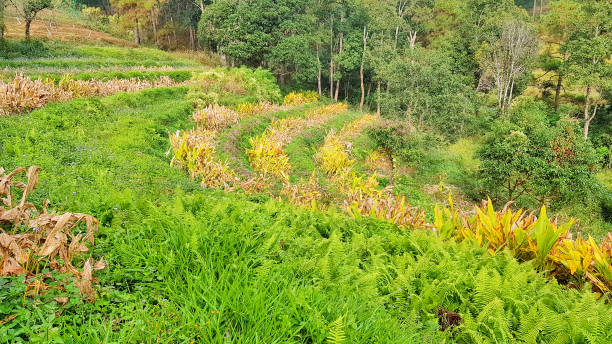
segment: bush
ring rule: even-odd
[[[575,200],[586,202],[597,195],[594,188],[597,184],[594,176],[599,164],[597,155],[590,142],[584,139],[577,124],[573,121],[564,119],[552,124],[545,105],[541,103],[521,103],[508,114],[494,123],[492,131],[486,138],[477,154],[481,162],[477,177],[488,194],[484,194],[482,198],[490,197],[500,203],[515,201],[524,206],[554,203],[560,205]],[[574,190],[581,190],[580,195]]]

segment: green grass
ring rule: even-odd
[[[145,71],[147,72],[136,71],[118,72],[120,71],[97,72],[85,72],[72,75],[72,79],[77,80],[98,80],[107,81],[113,79],[126,79],[137,78],[141,80],[155,81],[159,79],[163,76],[166,76],[176,82],[183,82],[189,80],[196,71],[194,70],[169,70],[165,71]],[[59,81],[65,74],[61,73],[37,73],[34,75],[29,75],[34,79],[40,77],[44,79],[49,78]]]
[[[199,67],[199,63],[190,59],[176,56],[170,53],[155,49],[141,47],[137,48],[109,46],[83,45],[79,46],[56,42],[25,41],[5,40],[0,43],[0,69],[6,69],[7,73],[22,71],[30,74],[39,73],[57,73],[74,72],[104,68],[117,68],[115,69],[134,67],[184,67]]]
[[[72,285],[66,284],[67,291],[51,290],[37,298],[24,298],[23,277],[0,277],[0,319],[16,313],[19,317],[0,327],[0,342],[57,343],[68,342],[102,343],[191,343],[324,343],[332,324],[342,315],[340,330],[346,334],[347,343],[392,343],[493,342],[506,343],[523,341],[546,342],[565,338],[573,342],[607,342],[612,336],[612,308],[587,291],[568,290],[534,271],[530,263],[519,264],[505,252],[494,256],[469,243],[443,242],[428,232],[406,232],[386,223],[369,219],[354,220],[338,213],[301,210],[262,196],[247,196],[200,189],[199,184],[169,165],[167,133],[190,127],[191,107],[185,99],[187,87],[150,89],[101,99],[81,99],[49,106],[26,115],[0,119],[0,166],[9,169],[36,164],[44,168],[32,200],[38,204],[49,197],[54,211],[88,212],[100,218],[102,224],[93,253],[96,258],[105,256],[110,267],[96,274],[100,282],[97,303],[83,303]],[[438,331],[437,306],[461,313],[465,323],[453,332]],[[70,302],[62,308],[52,298],[59,295],[69,295]]]

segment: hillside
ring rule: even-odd
[[[493,255],[470,240],[446,240],[420,225],[433,222],[433,199],[408,197],[428,210],[421,222],[418,208],[391,202],[388,211],[403,215],[396,218],[361,208],[344,208],[346,196],[354,198],[333,166],[352,166],[354,179],[349,184],[372,188],[373,198],[384,201],[385,163],[374,163],[380,174],[378,181],[371,177],[372,146],[365,131],[378,118],[309,94],[295,93],[283,98],[268,72],[244,69],[172,70],[171,64],[160,72],[132,72],[131,78],[172,76],[178,84],[102,98],[89,97],[51,103],[35,111],[0,118],[0,165],[8,171],[21,166],[41,166],[38,186],[28,199],[38,206],[49,198],[53,213],[68,211],[93,215],[101,222],[90,254],[97,260],[103,257],[107,267],[95,272],[90,303],[78,285],[80,278],[57,274],[42,256],[37,269],[22,277],[0,277],[0,318],[4,318],[0,338],[9,342],[258,342],[372,342],[385,343],[494,342],[519,342],[559,340],[605,342],[611,335],[612,308],[586,285],[581,291],[567,287],[534,270],[532,261],[518,262],[508,250]],[[195,144],[212,144],[194,165],[181,163],[182,141],[196,125],[215,139]],[[75,73],[69,83],[102,81],[124,76],[120,71]],[[122,48],[72,47],[92,60],[102,53],[120,61]],[[165,56],[162,52],[137,49],[124,56]],[[38,71],[39,61],[14,60],[32,73]],[[268,152],[265,140],[280,140],[284,144]],[[222,107],[206,107],[211,100]],[[42,289],[33,287],[44,277]],[[82,258],[75,258],[74,265],[82,264]]]
[[[87,20],[77,12],[76,13],[64,8],[59,9],[46,9],[40,12],[31,24],[31,36],[35,39],[49,40],[81,44],[87,42],[101,44],[110,44],[119,46],[132,47],[137,46],[133,42],[113,36],[107,33],[98,31],[87,26]],[[25,22],[18,14],[14,7],[7,5],[5,15],[6,37],[14,39],[23,37],[25,30]]]
[[[91,0],[76,1],[18,0],[4,12],[5,38],[0,38],[0,343],[612,343],[612,107],[609,18],[604,15],[612,5],[600,0],[513,1],[509,0],[355,1],[293,1]],[[29,39],[25,39],[15,11],[40,5]]]

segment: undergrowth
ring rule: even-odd
[[[465,242],[443,241],[426,232],[409,232],[375,219],[352,219],[333,210],[323,212],[300,209],[259,195],[247,196],[203,189],[180,170],[170,166],[165,154],[168,148],[168,133],[191,128],[192,105],[186,100],[187,87],[153,89],[99,99],[81,99],[51,105],[20,117],[0,118],[0,165],[8,169],[36,164],[42,167],[38,189],[30,196],[36,204],[47,198],[53,199],[52,210],[88,213],[98,217],[101,226],[92,255],[105,258],[110,267],[99,272],[99,295],[95,303],[80,302],[75,287],[66,286],[69,302],[63,305],[52,299],[60,294],[54,290],[37,298],[23,297],[25,287],[21,277],[0,278],[0,320],[15,316],[0,328],[0,342],[60,343],[65,342],[173,343],[177,342],[244,343],[319,343],[345,337],[346,343],[503,343],[516,342],[607,343],[612,337],[612,309],[588,291],[568,290],[534,270],[530,263],[519,263],[506,252],[492,256],[486,250]],[[462,323],[443,332],[438,328],[438,306],[461,315]]]

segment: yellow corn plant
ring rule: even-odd
[[[315,155],[315,160],[326,174],[330,175],[334,175],[340,172],[341,170],[350,169],[354,162],[348,155],[346,152],[345,146],[341,143],[339,135],[336,135],[335,131],[332,130],[324,139],[324,143]]]
[[[294,106],[307,104],[314,103],[318,101],[318,96],[316,92],[310,91],[304,92],[292,92],[286,95],[283,102],[284,105],[289,105]]]
[[[291,166],[289,162],[289,158],[284,151],[280,142],[272,140],[269,136],[263,135],[261,136],[252,138],[249,140],[252,148],[246,150],[249,161],[254,170],[266,176],[271,175],[278,177],[285,181],[288,181]]]
[[[307,112],[305,118],[295,117],[286,118],[274,121],[266,130],[263,135],[249,139],[251,148],[245,150],[253,169],[257,172],[266,176],[270,175],[275,176],[286,182],[288,180],[291,167],[288,155],[284,152],[283,147],[287,144],[303,129],[323,122],[337,114],[346,111],[347,105],[332,104],[327,106],[320,107]]]
[[[267,101],[261,101],[263,102],[251,103],[246,103],[240,104],[236,106],[236,111],[240,116],[240,118],[244,118],[257,115],[261,115],[281,111],[286,109],[286,107],[271,103]]]
[[[326,137],[324,143],[320,148],[315,156],[315,160],[320,168],[329,176],[332,183],[340,192],[346,194],[347,198],[344,202],[344,210],[352,216],[357,217],[366,216],[380,219],[398,225],[399,227],[418,228],[426,228],[426,220],[424,212],[415,207],[411,207],[404,197],[399,195],[395,196],[388,190],[380,190],[375,173],[367,178],[358,175],[353,169],[353,161],[349,158],[346,146],[342,141],[351,136],[355,135],[366,126],[372,123],[378,117],[370,115],[366,115],[356,121],[344,126],[340,132],[331,131]]]
[[[15,76],[12,82],[6,83],[0,81],[0,114],[7,115],[31,110],[39,108],[52,101],[67,101],[77,97],[106,96],[121,92],[131,92],[154,87],[173,86],[178,84],[165,75],[155,81],[141,80],[137,78],[125,79],[114,79],[106,81],[96,80],[74,80],[71,75],[64,75],[57,84],[51,79],[42,79],[32,80],[26,77],[22,73]]]
[[[348,105],[340,102],[308,110],[306,113],[305,118],[309,120],[323,120],[335,115],[348,111]]]
[[[239,189],[243,191],[248,195],[255,193],[267,192],[271,189],[273,185],[272,181],[268,177],[261,174],[258,174],[246,180],[241,180],[232,188],[228,191],[235,191]]]
[[[188,171],[191,178],[202,178],[202,186],[208,188],[230,187],[236,180],[236,176],[233,170],[224,162],[218,162],[215,158],[215,138],[216,132],[209,130],[196,130],[183,131],[182,135],[178,130],[175,134],[170,134],[171,149],[174,155],[170,163]]]
[[[205,108],[195,111],[193,117],[197,127],[206,130],[217,130],[225,128],[238,122],[240,115],[235,111],[227,107],[216,105],[210,105]]]
[[[298,206],[309,207],[312,209],[320,209],[320,201],[323,197],[323,190],[316,178],[314,170],[307,182],[301,182],[297,184],[290,184],[288,183],[284,184],[281,195],[287,198],[292,203]]]

